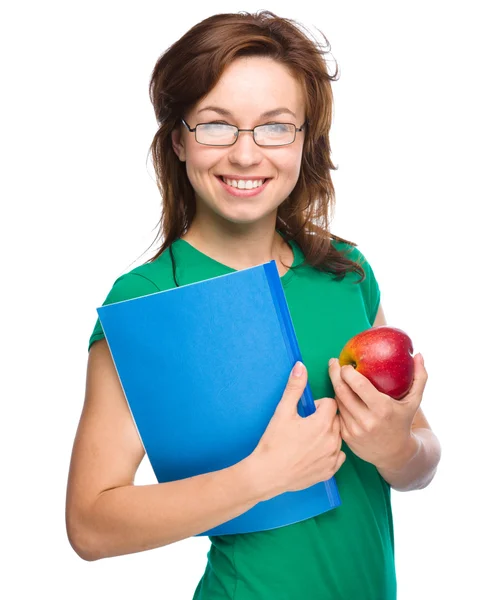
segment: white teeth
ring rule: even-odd
[[[265,180],[228,180],[223,177],[223,181],[227,184],[233,187],[240,189],[245,189],[250,190],[262,186]]]

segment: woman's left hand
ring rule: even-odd
[[[393,469],[401,456],[407,454],[412,442],[411,424],[420,405],[428,376],[421,355],[417,354],[413,357],[415,367],[413,383],[409,391],[401,400],[397,400],[377,390],[369,380],[350,365],[341,367],[336,358],[329,367],[329,374],[334,390],[340,416],[340,430],[341,436],[349,447],[357,456],[379,468]]]

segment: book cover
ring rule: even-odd
[[[275,260],[267,263],[199,282],[96,308],[122,387],[143,446],[159,483],[178,480],[226,468],[246,458],[257,446],[284,392],[293,364],[302,358]],[[335,508],[341,504],[335,477],[300,491],[287,492],[258,504],[243,514],[198,535],[224,535],[268,530],[298,522]],[[298,406],[298,413],[305,418],[316,410],[308,382]]]

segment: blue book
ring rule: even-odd
[[[180,287],[99,307],[97,310],[123,390],[143,446],[159,483],[178,480],[226,468],[244,459],[253,452],[271,419],[284,391],[293,365],[302,358],[276,263],[273,259],[267,263]],[[341,504],[335,477],[303,490],[285,493],[259,503],[243,514],[198,535],[228,535],[268,530],[299,522],[337,507]],[[304,418],[315,412],[315,405],[308,382],[298,406],[298,414]]]

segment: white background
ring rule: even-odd
[[[498,267],[495,213],[498,202],[499,123],[498,62],[500,49],[492,2],[324,2],[214,2],[202,9],[168,2],[87,2],[21,2],[2,10],[1,180],[4,361],[2,372],[2,561],[1,596],[9,599],[42,598],[102,599],[147,597],[189,600],[205,567],[208,538],[194,538],[151,551],[85,563],[72,551],[66,536],[64,515],[67,475],[73,441],[83,403],[88,341],[100,306],[115,279],[152,256],[157,244],[150,251],[160,214],[160,198],[147,152],[157,126],[148,96],[149,77],[159,55],[195,23],[214,13],[268,8],[281,16],[297,19],[319,38],[318,28],[328,37],[342,74],[334,85],[335,118],[332,130],[332,160],[340,166],[332,175],[338,199],[332,231],[357,243],[371,263],[382,290],[382,301],[389,324],[406,330],[425,359],[429,377],[422,407],[444,448],[439,473],[426,490],[393,494],[399,596],[401,600],[455,598],[500,598],[498,578],[498,497],[493,489],[498,471],[498,301],[494,293]],[[156,482],[146,459],[137,473],[136,484]]]

